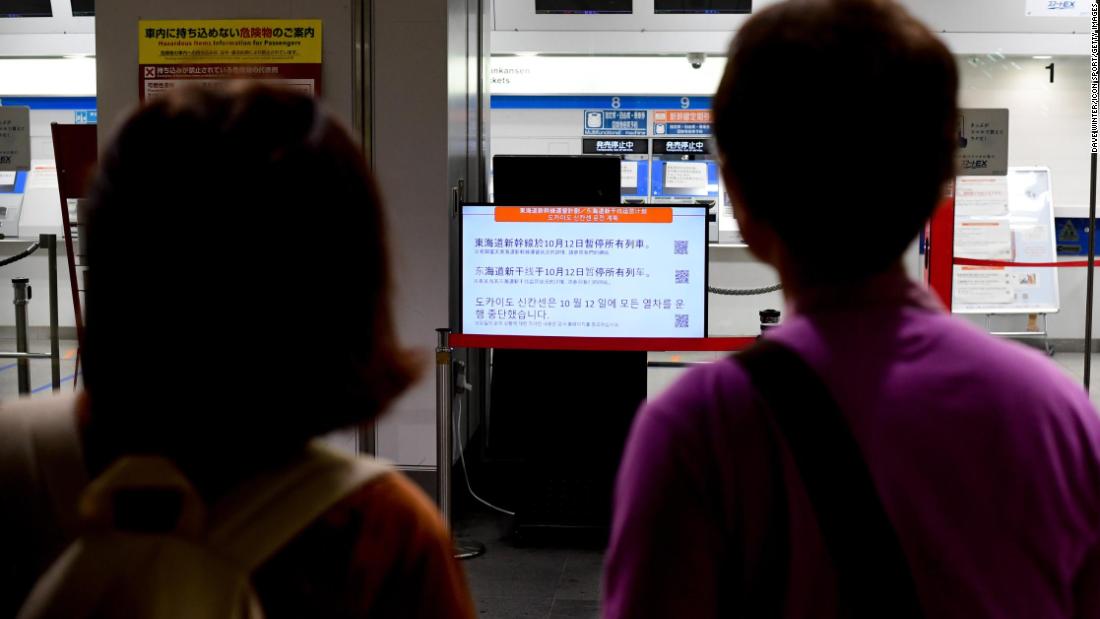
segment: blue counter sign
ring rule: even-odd
[[[646,136],[648,131],[648,112],[643,110],[584,110],[584,135],[635,136]]]
[[[97,124],[97,110],[78,110],[74,112],[75,124]]]
[[[687,136],[708,136],[712,134],[712,126],[708,123],[669,123],[656,125],[655,132],[658,135]]]

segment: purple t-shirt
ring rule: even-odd
[[[910,565],[926,617],[942,618],[1025,618],[1100,617],[1100,418],[1079,386],[1040,353],[990,336],[946,313],[924,288],[898,276],[877,282],[872,290],[802,309],[767,336],[795,350],[819,374],[849,422]],[[747,376],[735,362],[724,360],[690,371],[662,396],[646,404],[635,422],[618,479],[612,540],[604,573],[605,618],[745,616],[745,603],[754,592],[781,590],[777,616],[827,618],[837,615],[836,577],[793,463],[761,411]],[[766,576],[777,534],[789,549],[777,588]]]

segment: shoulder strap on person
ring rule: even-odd
[[[756,346],[735,356],[736,361],[744,368],[788,446],[812,505],[826,547],[838,575],[841,603],[852,617],[909,619],[923,616],[908,562],[875,487],[869,470],[844,416],[818,375],[793,350],[769,340],[761,340]]]
[[[391,470],[389,465],[378,460],[342,453],[317,441],[312,441],[303,456],[288,467],[250,482],[216,506],[211,513],[208,544],[222,556],[232,561],[246,571],[252,571],[273,555],[313,521],[354,490]]]
[[[76,418],[77,397],[56,397],[52,400],[42,399],[42,406],[31,406],[26,413],[34,416],[30,419],[32,440],[41,478],[49,495],[60,526],[70,535],[75,535],[78,530],[78,516],[75,509],[76,502],[89,481],[87,475]]]
[[[81,498],[81,513],[89,531],[70,546],[38,582],[20,612],[19,619],[79,619],[83,617],[141,617],[175,619],[187,617],[231,617],[237,619],[263,617],[262,608],[249,579],[253,571],[334,504],[390,469],[382,463],[333,451],[316,441],[283,467],[245,482],[210,511],[173,462],[157,456],[123,456],[93,482]]]
[[[48,499],[49,519],[67,535],[76,536],[78,521],[75,508],[78,497],[88,482],[76,419],[77,395],[64,395],[31,400],[22,400],[4,404],[0,411],[0,480],[17,478],[27,483],[33,483],[42,496]]]

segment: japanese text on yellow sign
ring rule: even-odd
[[[297,20],[191,20],[139,21],[139,65],[218,64],[318,64],[322,62],[322,20],[301,19]]]

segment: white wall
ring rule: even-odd
[[[959,63],[961,76],[960,105],[965,108],[1008,108],[1010,113],[1009,164],[1015,166],[1049,166],[1052,171],[1056,216],[1087,216],[1090,185],[1090,135],[1089,82],[1090,60],[1086,57],[1058,57],[1051,59],[1037,59],[1030,57],[1006,57],[995,54],[962,56]],[[1053,62],[1055,66],[1055,82],[1050,84],[1049,72],[1045,67]]]
[[[389,208],[389,231],[394,258],[398,336],[403,343],[427,352],[435,349],[435,329],[447,325],[448,198],[447,89],[447,4],[445,0],[411,0],[403,2],[376,2],[373,31],[373,164]],[[428,371],[425,379],[399,400],[377,427],[378,454],[404,465],[435,465],[434,372]]]
[[[960,57],[961,88],[960,99],[962,107],[998,107],[1010,109],[1010,166],[1042,165],[1051,167],[1057,217],[1086,216],[1089,194],[1089,58],[1080,56],[1058,56],[1052,59],[985,54]],[[516,78],[494,91],[512,94],[582,94],[637,95],[670,94],[669,84],[685,89],[676,94],[693,95],[715,91],[725,59],[710,58],[701,70],[693,70],[684,59],[645,57],[496,57],[493,69],[508,68]],[[580,120],[578,110],[530,110],[500,109],[492,111],[492,154],[581,154]],[[713,336],[755,334],[758,323],[755,312],[765,307],[782,307],[779,293],[762,297],[711,297],[710,332]],[[718,248],[711,251],[711,285],[730,288],[753,288],[776,283],[772,270],[754,261],[746,250]],[[1060,276],[1062,311],[1047,318],[1051,337],[1062,339],[1083,339],[1085,269],[1061,269]],[[1020,330],[1026,318],[1006,318],[993,327]],[[915,274],[919,259],[911,250],[905,263]],[[1055,82],[1051,85],[1045,65],[1055,62]],[[578,64],[583,64],[588,71],[578,77]]]
[[[395,256],[395,299],[397,330],[402,342],[429,354],[436,347],[436,329],[450,326],[451,190],[464,178],[468,196],[477,199],[479,168],[476,161],[480,138],[476,92],[481,67],[477,61],[478,35],[481,16],[479,0],[388,0],[375,2],[372,49],[373,71],[373,166],[380,181],[389,210],[390,246]],[[436,463],[436,434],[434,365],[429,365],[424,379],[404,396],[378,425],[378,453],[406,468],[433,467]]]
[[[653,0],[633,0],[632,14],[608,15],[535,15],[535,0],[493,0],[494,30],[605,31],[639,31],[694,32],[735,30],[751,16],[745,15],[655,15]],[[1089,32],[1089,17],[1064,18],[1028,17],[1025,1],[989,0],[899,0],[917,17],[925,21],[936,31],[1007,33],[1056,33]],[[753,9],[757,12],[782,0],[753,0]]]
[[[0,97],[11,96],[95,96],[96,88],[96,64],[94,58],[82,55],[71,55],[46,58],[0,58]]]
[[[49,58],[0,58],[0,98],[18,96],[83,97],[95,96],[95,59],[83,56]],[[57,234],[59,238],[58,288],[59,298],[59,325],[72,329],[75,324],[65,257],[59,197],[55,189],[30,187],[22,194],[0,194],[0,205],[13,209],[19,208],[18,238],[36,240],[41,233]],[[0,269],[0,325],[14,325],[14,311],[6,284],[12,277],[29,277],[35,294],[28,307],[28,322],[31,327],[47,327],[49,322],[48,291],[48,262],[43,251],[35,256]],[[54,156],[50,122],[72,123],[76,120],[72,110],[31,110],[31,161],[52,160]],[[26,248],[27,243],[0,241],[0,259],[14,255]],[[13,236],[12,221],[5,220],[3,231],[9,238]],[[0,27],[0,42],[8,38]],[[24,35],[30,38],[43,35]]]
[[[20,18],[0,19],[0,57],[52,57],[66,55],[87,55],[94,54],[95,48],[94,26],[94,17],[72,17],[71,4],[68,0],[51,0],[53,16],[48,18]],[[100,4],[107,4],[101,0]]]
[[[960,65],[962,84],[960,100],[962,107],[1008,108],[1010,114],[1009,161],[1012,166],[1046,166],[1051,167],[1056,216],[1087,217],[1090,191],[1090,158],[1089,59],[1085,57],[1056,57],[1051,59],[1024,57],[1004,57],[994,54],[964,57]],[[1086,269],[1073,268],[1058,270],[1061,304],[1061,311],[1047,317],[1050,337],[1061,339],[1080,339],[1084,337]],[[995,320],[992,328],[1000,330],[1021,330],[1027,318],[1014,317]],[[1055,63],[1055,82],[1050,83],[1048,70],[1043,67]],[[978,324],[985,325],[985,317],[971,317]],[[1100,316],[1094,308],[1094,317]]]

